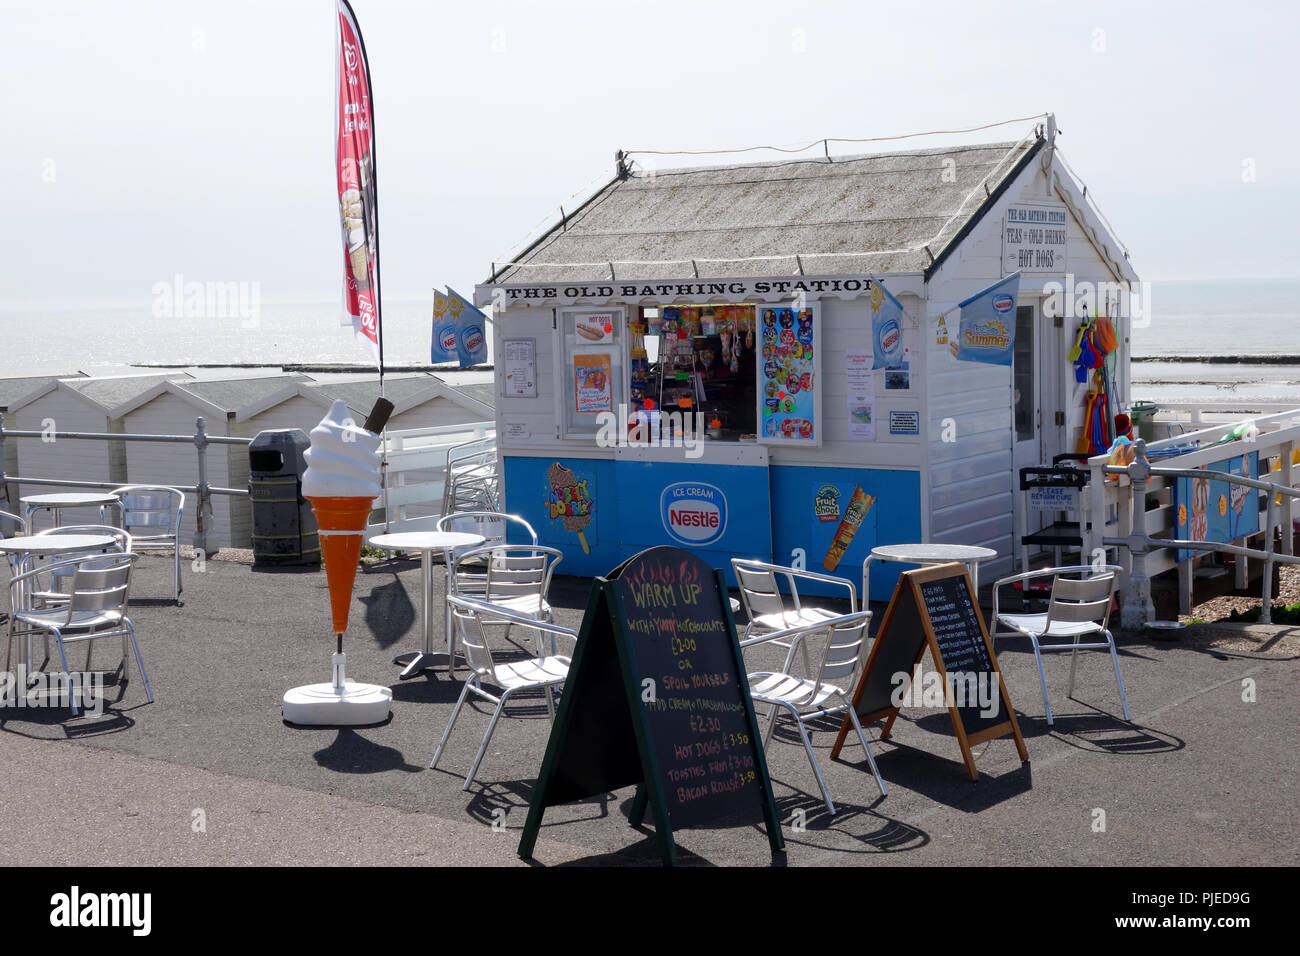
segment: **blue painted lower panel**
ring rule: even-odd
[[[749,557],[789,565],[801,555],[807,569],[841,576],[860,588],[862,562],[876,544],[920,541],[919,473],[911,471],[811,466],[748,466],[703,464],[694,462],[505,457],[506,510],[526,518],[536,529],[542,543],[560,549],[566,555],[558,570],[566,575],[601,576],[644,548],[665,544],[692,549],[711,565],[724,570],[733,585],[730,557]],[[846,511],[858,487],[875,500],[838,562],[827,554]],[[873,568],[871,600],[888,600],[902,566],[887,563]],[[800,590],[812,594],[844,593],[812,584]]]
[[[860,589],[862,566],[874,545],[921,541],[921,513],[919,472],[911,471],[811,466],[774,466],[770,468],[775,563],[792,565],[802,551],[807,570],[840,576],[852,582],[856,591]],[[832,542],[858,487],[875,500],[841,556],[831,554]],[[904,566],[891,564],[872,565],[870,600],[887,601]],[[809,584],[808,593],[843,594],[843,590]]]

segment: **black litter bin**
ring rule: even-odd
[[[320,550],[316,521],[310,505],[301,495],[302,476],[307,468],[304,453],[310,444],[309,436],[300,429],[277,429],[259,432],[249,445],[249,484],[252,520],[252,540],[255,565],[320,564]]]

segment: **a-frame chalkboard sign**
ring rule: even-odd
[[[942,702],[947,706],[970,780],[979,779],[971,748],[984,741],[1012,734],[1022,763],[1029,757],[969,575],[963,564],[946,564],[902,573],[888,605],[862,675],[851,700],[862,724],[885,719],[880,738],[887,738],[903,703],[915,698],[912,675],[928,648],[937,676],[932,686],[943,691]],[[832,759],[837,757],[852,726],[846,716],[832,751]]]
[[[518,851],[521,857],[531,857],[545,808],[638,785],[629,822],[638,827],[649,804],[664,865],[676,863],[673,829],[721,821],[765,824],[773,853],[784,847],[759,732],[723,575],[689,552],[672,547],[656,547],[639,553],[593,586]]]

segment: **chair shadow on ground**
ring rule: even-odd
[[[365,606],[364,622],[367,628],[381,649],[388,649],[397,643],[415,627],[418,617],[416,610],[402,583],[395,574],[390,582],[372,587],[369,593],[358,597]],[[432,611],[440,617],[440,613],[436,608]]]
[[[1045,717],[1027,717],[1020,714],[1020,724],[1023,736],[1028,740],[1032,737],[1050,736],[1069,746],[1086,751],[1120,756],[1168,753],[1184,749],[1186,745],[1184,740],[1174,735],[1125,721],[1119,716],[1093,708],[1087,712],[1062,713],[1058,706],[1054,710],[1054,724],[1049,727]],[[1083,702],[1066,698],[1076,705]]]
[[[424,771],[424,766],[409,763],[401,751],[374,742],[352,729],[339,728],[333,741],[326,747],[314,752],[313,757],[321,767],[335,772],[357,774],[377,774],[395,770],[411,773]]]
[[[792,843],[817,849],[828,849],[823,844],[799,838],[801,833],[838,833],[862,845],[859,850],[836,846],[837,851],[860,853],[893,853],[920,850],[931,842],[930,835],[919,828],[878,812],[877,807],[884,805],[880,796],[869,806],[855,805],[834,797],[837,812],[831,815],[820,795],[801,792],[776,799],[777,812],[787,846]],[[875,828],[865,833],[856,833],[845,825],[854,820],[871,822]],[[861,768],[866,775],[869,785],[875,786],[864,758]]]

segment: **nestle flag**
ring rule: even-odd
[[[873,368],[903,368],[904,349],[902,342],[902,328],[903,308],[900,302],[877,281],[872,279],[870,305],[872,313]]]
[[[486,337],[485,333],[487,318],[485,314],[462,296],[448,286],[447,295],[452,320],[455,324],[457,356],[462,369],[487,361]]]
[[[378,226],[372,105],[369,75],[361,34],[348,0],[337,0],[337,60],[336,169],[344,254],[343,325],[352,327],[358,340],[369,348],[382,373],[382,336],[380,324],[378,257]]]
[[[1012,366],[1016,326],[1016,306],[1020,276],[1017,272],[959,303],[960,315],[960,327],[957,340],[949,345],[958,360],[1008,366]]]
[[[458,361],[456,322],[451,313],[451,303],[448,297],[435,289],[434,294],[431,353],[431,363],[436,363]]]

